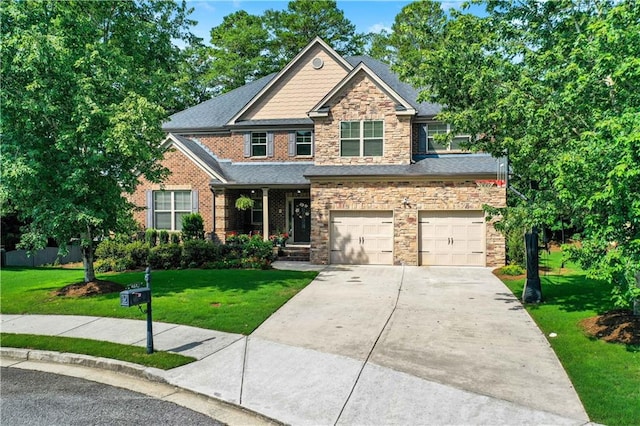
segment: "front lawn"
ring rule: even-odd
[[[184,270],[164,270],[152,271],[151,285],[153,298],[153,320],[186,325],[234,333],[249,334],[288,300],[312,281],[318,272],[306,272],[275,270],[210,270],[188,269]],[[82,315],[125,318],[144,320],[146,316],[136,307],[126,308],[120,306],[119,293],[82,297],[55,296],[55,292],[65,286],[82,280],[83,272],[79,269],[45,268],[13,268],[2,268],[1,279],[0,309],[3,314],[53,314]],[[144,282],[144,272],[102,274],[97,278],[127,285]]]
[[[594,422],[610,425],[640,425],[640,346],[609,343],[589,337],[579,325],[581,320],[599,315],[614,308],[609,297],[612,288],[605,283],[585,278],[584,274],[574,265],[561,269],[560,252],[554,252],[550,255],[541,253],[541,265],[544,270],[540,273],[542,285],[543,304],[527,306],[527,310],[547,336],[556,332],[557,337],[547,337],[571,380],[590,418]],[[516,296],[521,297],[525,279],[514,280],[504,279],[505,284],[511,289]]]

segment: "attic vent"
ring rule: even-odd
[[[317,57],[312,60],[312,65],[314,69],[319,69],[323,67],[324,63],[322,59],[318,57]]]

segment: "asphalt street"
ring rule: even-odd
[[[223,425],[208,416],[192,411],[170,402],[158,400],[142,394],[78,378],[15,368],[1,368],[1,387],[2,401],[0,413],[0,422],[3,426],[22,425],[120,425],[143,424],[183,425],[187,424],[208,425]]]

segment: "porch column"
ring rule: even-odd
[[[268,194],[269,188],[263,186],[262,190],[263,204],[263,240],[268,242],[269,232],[269,199]]]
[[[226,190],[223,188],[212,188],[213,196],[213,219],[214,223],[213,228],[213,232],[219,241],[224,242],[226,237],[226,233],[229,223],[229,216],[227,196]]]

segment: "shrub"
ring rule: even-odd
[[[148,265],[149,252],[150,248],[148,244],[144,242],[140,241],[135,241],[130,243],[125,246],[126,252],[128,257],[130,257],[134,265],[133,267],[144,267]]]
[[[526,258],[525,249],[524,235],[521,229],[514,229],[507,232],[506,236],[507,252],[507,257],[510,264],[514,264],[523,267],[525,266],[525,256]]]
[[[98,259],[114,259],[123,257],[127,254],[126,245],[122,242],[118,241],[115,239],[108,238],[100,242],[96,248],[95,254]]]
[[[242,252],[242,259],[243,267],[247,268],[264,269],[268,268],[272,261],[275,260],[275,256],[273,252],[273,245],[271,241],[265,241],[259,236],[254,236],[249,239],[246,244],[244,244]]]
[[[171,233],[170,236],[170,240],[172,244],[179,244],[180,242],[180,238],[179,234],[175,233]]]
[[[182,235],[183,241],[191,240],[196,239],[204,240],[204,225],[202,216],[198,213],[193,213],[182,216]]]
[[[151,247],[155,247],[157,243],[157,232],[155,229],[151,228],[146,230],[145,235],[145,240],[149,245]]]
[[[158,246],[150,248],[149,257],[149,266],[154,269],[168,269],[180,267],[181,253],[181,247],[176,244],[167,244],[165,245]]]
[[[519,265],[517,264],[511,264],[500,268],[499,272],[504,275],[513,276],[523,275],[525,273],[525,269]]]
[[[94,263],[94,268],[96,272],[100,273],[104,273],[109,272],[113,270],[113,259],[111,258],[103,258],[96,260]]]
[[[159,243],[162,244],[168,244],[169,242],[169,234],[167,230],[160,230],[158,234]]]
[[[181,263],[183,267],[195,268],[200,267],[209,262],[214,262],[221,259],[221,252],[218,244],[203,240],[199,240],[189,240],[184,242],[182,250],[182,256]]]

